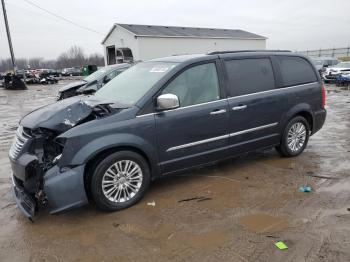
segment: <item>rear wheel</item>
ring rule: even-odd
[[[308,142],[310,132],[310,128],[309,124],[306,119],[300,116],[297,116],[290,121],[287,125],[282,136],[281,144],[275,148],[282,156],[289,157],[297,156],[303,152]]]
[[[150,173],[148,165],[145,159],[138,154],[131,151],[120,151],[110,155],[98,164],[91,179],[91,192],[94,200],[98,207],[103,210],[112,211],[123,209],[131,206],[138,202],[142,198],[148,187],[150,182]]]

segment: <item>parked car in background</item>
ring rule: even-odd
[[[40,80],[40,84],[46,85],[50,84],[54,84],[58,83],[58,81],[55,77],[51,76],[47,76],[45,77],[41,77]]]
[[[112,80],[116,76],[131,66],[131,65],[126,63],[124,64],[117,64],[104,67],[96,71],[82,80],[75,82],[69,84],[59,89],[57,96],[57,100],[60,100],[81,94],[91,94],[95,92],[105,84]]]
[[[350,72],[350,62],[341,62],[336,65],[331,67],[329,67],[327,68],[323,75],[323,78],[325,82],[331,82],[335,81],[337,76],[343,73],[347,73]]]
[[[41,78],[50,77],[59,77],[61,74],[62,73],[57,70],[53,69],[43,69],[39,70],[39,75]]]
[[[61,75],[64,76],[79,76],[83,73],[81,73],[81,68],[79,67],[74,67],[70,68],[65,68],[61,71]]]
[[[316,68],[322,76],[322,75],[328,66],[329,67],[335,65],[339,63],[339,61],[337,58],[333,57],[315,57],[311,59]]]
[[[26,217],[32,218],[43,200],[47,202],[51,213],[57,213],[87,204],[90,196],[99,208],[110,211],[118,210],[132,206],[142,198],[153,179],[182,170],[206,164],[261,148],[275,147],[282,156],[293,157],[303,152],[311,135],[315,134],[323,125],[326,117],[325,102],[325,90],[320,77],[308,57],[290,52],[275,52],[233,51],[229,52],[216,52],[204,55],[175,56],[138,63],[109,82],[92,96],[70,98],[40,108],[27,115],[20,121],[15,140],[9,152],[13,173],[13,187],[17,204]]]

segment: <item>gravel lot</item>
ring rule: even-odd
[[[0,257],[1,261],[202,261],[350,261],[350,91],[342,90],[333,86],[327,86],[328,115],[324,128],[310,139],[308,147],[303,154],[295,158],[282,158],[273,150],[259,151],[211,166],[190,171],[155,181],[144,199],[134,207],[115,213],[100,212],[92,205],[60,215],[49,215],[45,210],[40,213],[33,224],[24,218],[16,207],[10,189],[10,179],[11,171],[7,154],[20,117],[40,106],[53,102],[58,88],[68,82],[62,81],[58,85],[42,86],[31,86],[25,91],[12,91],[0,89]],[[285,250],[278,250],[273,244],[280,240],[284,241],[289,248]],[[312,193],[300,193],[297,188],[306,184],[312,187]],[[155,206],[146,205],[154,200]],[[190,198],[198,198],[188,201],[179,201]]]

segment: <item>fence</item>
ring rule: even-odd
[[[301,51],[297,52],[299,53],[310,56],[311,57],[321,57],[319,56],[334,57],[338,58],[345,57],[350,57],[350,47],[345,47],[347,48],[337,48],[327,49],[311,50]]]

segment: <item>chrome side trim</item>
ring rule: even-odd
[[[242,134],[248,133],[260,130],[271,127],[275,126],[279,123],[278,122],[274,122],[276,123],[272,123],[267,125],[260,126],[253,128],[240,131],[234,133],[230,133],[229,136],[231,137],[236,136]]]
[[[225,99],[221,99],[213,101],[206,102],[193,105],[186,106],[184,107],[180,107],[175,109],[165,110],[161,112],[168,112],[180,110],[188,108],[195,107],[199,106],[213,103],[227,100],[227,98],[223,98]],[[160,112],[155,112],[157,113],[150,113],[142,115],[135,116],[137,117],[137,118],[150,115],[155,115],[159,113]]]
[[[258,94],[268,93],[272,92],[281,91],[288,89],[304,86],[311,85],[311,84],[320,83],[318,82],[311,82],[311,83],[296,85],[295,86],[283,87],[270,90],[264,91],[248,94],[237,96],[232,97],[228,97],[229,100],[243,97],[250,96]]]
[[[207,139],[194,142],[181,145],[173,147],[167,149],[166,152],[174,151],[176,150],[194,146],[198,145],[215,141],[243,134],[252,132],[275,126],[279,123],[277,122],[266,125],[260,126],[254,128],[243,130],[238,132],[232,133],[225,135],[220,136]]]
[[[146,113],[148,114],[138,115],[137,114],[136,118],[146,117],[147,116],[154,115],[157,113]]]
[[[229,135],[223,135],[221,136],[215,137],[207,139],[194,142],[177,146],[173,147],[170,148],[165,151],[168,152],[176,150],[181,149],[198,145],[215,141],[225,139],[229,137]]]

